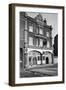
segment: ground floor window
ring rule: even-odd
[[[45,60],[45,56],[43,56],[43,60]]]
[[[32,65],[30,66],[38,64],[37,63],[37,57],[29,57],[28,61],[29,59],[28,63],[29,61],[29,65]]]
[[[37,57],[33,57],[33,65],[36,65],[37,63]]]
[[[38,56],[38,60],[40,60],[40,56]]]

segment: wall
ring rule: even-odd
[[[24,32],[25,24],[24,17],[24,13],[20,13],[20,48],[23,48],[24,46]]]
[[[8,4],[11,3],[15,2],[18,3],[18,2],[21,3],[28,3],[37,4],[41,4],[56,5],[62,5],[66,6],[65,4],[66,2],[65,3],[66,0],[0,0],[0,90],[2,89],[3,90],[55,90],[53,89],[58,90],[65,90],[66,84],[60,84],[56,85],[58,84],[52,85],[47,85],[33,86],[19,87],[12,87],[8,86],[8,53],[9,55],[8,48],[8,42],[9,38],[8,33],[9,32],[8,29]]]

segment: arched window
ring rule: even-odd
[[[28,61],[30,66],[34,65],[41,64],[41,53],[37,51],[29,51],[28,53],[28,57],[27,57],[29,61]]]

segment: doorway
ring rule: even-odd
[[[46,64],[49,64],[49,59],[50,58],[46,57]]]

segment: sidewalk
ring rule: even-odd
[[[43,68],[41,67],[46,68],[57,68],[58,66],[57,62],[56,64],[45,64],[41,65],[33,66],[26,68],[26,70],[29,69],[39,68]]]
[[[41,65],[35,66],[28,68],[27,68],[23,70],[21,70],[20,75],[20,77],[38,77],[51,76],[57,76],[58,74],[58,65],[56,64],[49,64],[51,65],[47,64],[45,65]]]

